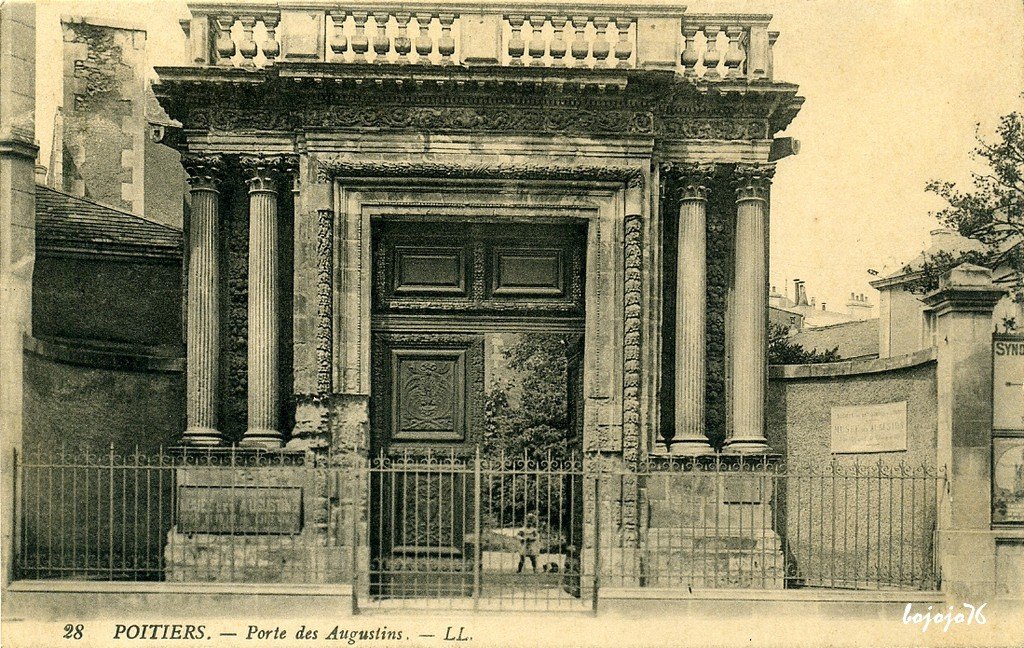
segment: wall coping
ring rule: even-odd
[[[147,372],[180,373],[184,371],[185,359],[181,354],[169,355],[165,348],[139,345],[105,346],[60,339],[44,339],[25,335],[24,340],[24,351],[51,360],[61,363],[124,371]]]
[[[283,596],[351,596],[352,589],[350,584],[227,583],[191,582],[143,582],[95,581],[18,580],[10,582],[6,589],[13,592],[84,593],[160,593],[263,595],[278,597]]]
[[[827,378],[890,372],[936,361],[936,346],[908,354],[885,358],[872,358],[856,359],[831,363],[780,365],[769,365],[769,378],[776,380]]]
[[[695,589],[691,591],[684,588],[613,587],[601,587],[598,600],[728,600],[834,602],[876,602],[880,603],[939,602],[943,601],[943,593],[939,591],[863,590],[833,589],[788,589],[776,590],[754,589]]]

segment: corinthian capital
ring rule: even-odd
[[[712,163],[691,163],[667,162],[662,164],[662,176],[672,180],[679,199],[683,201],[706,200],[710,191],[716,170],[716,165]]]
[[[771,181],[775,171],[775,164],[738,164],[734,170],[733,179],[737,201],[748,200],[768,200]]]
[[[251,192],[277,192],[277,183],[283,175],[294,173],[297,167],[295,155],[275,154],[270,155],[257,154],[239,156],[239,165],[243,172],[243,176]]]
[[[182,155],[181,162],[188,176],[187,180],[192,190],[207,190],[216,191],[223,177],[224,163],[222,156],[218,154],[208,154],[186,153]]]

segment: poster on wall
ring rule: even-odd
[[[1017,524],[1024,523],[1024,438],[1015,437],[1011,438],[993,438],[993,473],[992,522],[998,524]]]
[[[892,452],[907,450],[907,401],[902,401],[893,403],[831,407],[831,452],[835,454]]]
[[[993,352],[993,429],[1000,430],[1024,431],[1024,338],[997,336],[994,341]]]

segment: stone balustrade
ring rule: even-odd
[[[606,69],[667,69],[697,81],[707,82],[772,80],[772,47],[779,33],[767,31],[771,16],[758,14],[687,14],[684,8],[659,5],[567,5],[560,7],[519,3],[493,4],[485,0],[477,4],[455,4],[444,1],[414,0],[394,5],[348,6],[325,2],[228,3],[199,1],[188,4],[193,17],[182,21],[192,65],[261,68],[280,62],[307,62],[442,65],[473,65]]]

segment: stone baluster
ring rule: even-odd
[[[676,297],[675,376],[675,432],[670,449],[671,454],[704,454],[712,451],[706,432],[706,409],[705,400],[706,378],[706,220],[707,200],[714,170],[712,165],[688,165],[679,169],[677,182],[680,198],[677,244],[678,251]]]
[[[352,12],[354,23],[354,32],[349,39],[350,47],[355,56],[355,62],[360,63],[366,61],[366,56],[369,49],[369,40],[366,33],[366,24],[369,14],[365,12]]]
[[[429,28],[432,21],[432,15],[428,13],[416,13],[417,31],[417,36],[415,40],[415,49],[419,58],[418,62],[426,64],[430,62],[429,57],[433,51],[433,42],[429,34]]]
[[[282,435],[279,429],[279,384],[278,365],[279,345],[278,234],[278,180],[286,162],[281,156],[267,157],[262,156],[242,156],[241,165],[246,174],[249,193],[248,323],[248,427],[242,439],[242,445],[281,447]]]
[[[374,61],[380,63],[386,62],[386,58],[391,48],[391,42],[386,32],[387,24],[389,20],[389,14],[385,12],[373,14],[375,25],[375,35],[373,39],[372,45],[375,56]]]
[[[276,30],[279,20],[279,16],[272,14],[265,14],[262,18],[266,31],[267,36],[262,45],[262,50],[268,64],[272,62],[280,53],[280,45],[276,38]]]
[[[606,37],[607,30],[610,20],[608,17],[596,17],[591,20],[595,27],[596,31],[595,37],[592,46],[593,55],[595,60],[595,67],[600,67],[607,62],[610,56],[611,49],[610,44]]]
[[[235,21],[235,15],[225,14],[216,16],[216,23],[217,31],[215,44],[218,57],[217,63],[221,65],[232,65],[231,59],[236,53],[236,45],[231,34],[231,29]]]
[[[508,53],[510,57],[510,65],[515,66],[522,65],[522,57],[525,52],[526,44],[522,34],[522,30],[525,20],[525,16],[520,14],[512,14],[508,16],[511,33],[508,45]]]
[[[220,156],[201,156],[186,153],[181,160],[187,172],[190,191],[190,208],[188,236],[186,351],[186,424],[183,442],[190,445],[218,445],[224,440],[217,428],[218,419],[219,351],[220,344],[219,297],[219,185],[223,168]]]
[[[567,52],[568,47],[565,35],[565,26],[568,20],[568,16],[561,16],[555,15],[550,18],[553,30],[552,38],[549,46],[549,50],[552,58],[552,67],[562,67],[565,65],[564,58]]]
[[[767,247],[769,190],[775,165],[738,165],[734,177],[737,205],[735,236],[735,274],[731,337],[732,341],[732,431],[725,444],[725,450],[731,452],[765,452],[769,449],[765,435],[764,416],[767,376],[767,282],[768,260]]]
[[[629,33],[629,28],[632,22],[629,18],[618,17],[614,19],[618,38],[614,50],[614,57],[618,60],[617,67],[621,68],[625,68],[629,67],[629,60],[633,52],[633,45]]]
[[[409,63],[409,55],[412,50],[412,41],[408,34],[409,23],[412,17],[412,13],[402,12],[397,12],[395,16],[398,26],[398,33],[394,40],[394,49],[398,56],[398,63]]]
[[[438,51],[441,56],[441,65],[449,65],[453,63],[453,58],[456,48],[456,43],[452,33],[455,15],[451,13],[442,13],[438,16],[441,29],[441,33],[438,42]]]
[[[739,26],[728,26],[725,31],[728,38],[728,47],[724,59],[724,64],[726,68],[726,78],[734,79],[742,76],[741,67],[745,57],[740,41],[742,35],[745,31]]]
[[[586,16],[572,16],[572,23],[574,34],[570,52],[575,66],[584,67],[590,50],[590,45],[585,36],[585,30],[589,20]]]
[[[696,67],[700,59],[695,46],[695,39],[698,29],[692,26],[685,25],[681,28],[685,44],[680,56],[680,62],[684,69],[684,76],[688,78],[693,78],[697,76]]]
[[[706,45],[705,52],[703,57],[705,70],[704,77],[707,80],[716,80],[720,79],[720,74],[718,70],[721,54],[717,49],[717,38],[720,30],[720,26],[711,25],[703,27],[703,32],[706,38]]]
[[[256,23],[256,19],[254,15],[244,15],[239,17],[239,21],[242,27],[243,33],[238,49],[243,59],[243,66],[251,67],[255,65],[255,58],[258,52],[257,44],[254,38],[254,28]]]
[[[531,33],[528,52],[530,57],[528,61],[528,65],[533,66],[543,66],[542,60],[547,51],[547,44],[543,35],[543,28],[546,21],[546,17],[542,15],[534,15],[529,17],[529,22],[531,29]]]
[[[345,28],[346,12],[339,10],[331,10],[329,13],[333,27],[330,43],[331,50],[336,56],[343,57],[348,47],[348,39],[345,33]]]

